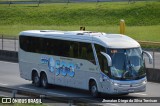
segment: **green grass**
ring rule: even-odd
[[[155,41],[160,42],[160,32],[159,28],[160,30],[160,25],[157,25],[153,26],[126,26],[126,32],[125,34],[137,40],[146,41]],[[19,32],[26,30],[37,30],[35,29],[43,30],[47,29],[48,30],[79,30],[79,25],[69,26],[36,26],[30,25],[32,26],[26,25],[7,25],[5,26],[0,26],[0,34],[3,34],[12,36],[16,36],[20,33]],[[119,33],[119,26],[86,26],[86,30],[95,31],[110,33]],[[13,30],[10,30],[11,29]]]
[[[137,2],[133,4],[128,4],[128,2],[107,2],[103,3],[69,3],[68,5],[65,3],[43,4],[41,4],[38,8],[36,4],[29,5],[21,5],[13,4],[9,7],[8,5],[0,5],[0,34],[9,35],[18,35],[19,32],[24,30],[41,29],[65,30],[79,30],[80,25],[81,26],[86,26],[86,29],[89,30],[94,31],[98,31],[110,33],[119,33],[119,23],[120,19],[124,19],[127,26],[126,27],[126,35],[130,36],[137,40],[154,41],[160,41],[160,17],[160,2]]]
[[[117,25],[119,24],[119,20],[122,19],[126,20],[127,25],[132,26],[156,25],[160,25],[160,19],[159,21],[160,13],[160,2],[138,2],[134,4],[129,4],[126,2],[117,3],[110,2],[112,3],[109,2],[105,3],[72,3],[68,5],[63,3],[59,4],[58,3],[54,4],[43,4],[39,7],[28,5],[17,5],[13,4],[11,7],[7,6],[1,6],[0,9],[0,25],[18,25],[16,24],[22,25],[20,24],[27,25],[84,25],[95,26],[100,25],[98,26],[111,25]]]

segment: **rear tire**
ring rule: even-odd
[[[35,72],[34,74],[33,72],[32,82],[34,86],[39,87],[40,87],[40,79],[37,72]]]
[[[48,85],[48,80],[46,74],[42,74],[41,79],[41,84],[43,88],[48,88],[49,84]]]
[[[95,81],[93,81],[92,83],[91,81],[90,88],[90,92],[93,97],[98,97],[98,90],[97,85]]]

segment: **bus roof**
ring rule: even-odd
[[[131,38],[125,35],[119,34],[108,34],[99,32],[85,31],[67,31],[51,30],[27,30],[29,31],[24,31],[20,33],[20,36],[28,36],[41,37],[45,38],[58,39],[74,41],[86,42],[99,44],[108,48],[133,48],[140,47],[140,44],[138,42]]]

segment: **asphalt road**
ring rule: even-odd
[[[19,72],[19,68],[18,63],[12,63],[0,61],[0,86],[5,87],[6,87],[23,90],[25,91],[25,90],[29,91],[48,95],[52,96],[65,97],[82,97],[86,99],[90,99],[91,101],[91,97],[90,94],[86,91],[65,87],[56,86],[52,86],[48,89],[38,88],[33,86],[30,81],[25,80],[21,78],[20,79]],[[124,96],[128,98],[133,97],[160,97],[160,91],[159,93],[160,88],[160,84],[158,83],[156,83],[148,82],[147,86],[147,90],[146,92],[138,93],[133,93],[126,96]],[[110,106],[112,105],[117,106],[131,106],[136,105],[136,106],[140,105],[145,106],[143,105],[151,106],[151,105],[155,106],[159,106],[160,104],[158,103],[123,103],[98,103],[98,104]],[[96,98],[94,98],[93,101],[96,101]],[[5,96],[4,92],[3,95],[4,96]],[[1,92],[0,93],[2,96]]]

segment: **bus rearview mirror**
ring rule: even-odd
[[[147,57],[149,58],[149,63],[152,64],[153,63],[153,59],[151,54],[149,52],[143,51],[142,55],[143,54],[144,57],[144,54],[148,56]]]
[[[111,57],[107,54],[103,52],[100,53],[105,56],[108,62],[108,66],[112,66],[112,61]]]

